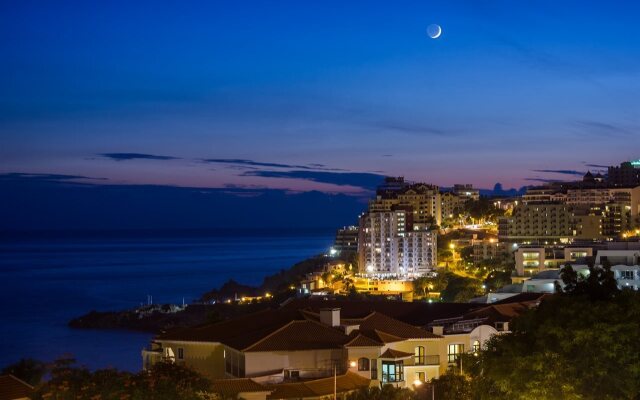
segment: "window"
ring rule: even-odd
[[[416,372],[415,375],[415,380],[417,380],[421,382],[425,382],[426,381],[425,376],[425,372]]]
[[[476,340],[476,341],[473,342],[473,351],[474,353],[478,353],[480,350],[480,342]]]
[[[377,380],[378,378],[377,359],[372,359],[371,362],[371,379],[373,380]]]
[[[358,360],[358,371],[368,371],[369,369],[369,359],[367,358],[361,358],[359,359]]]
[[[621,271],[620,272],[621,279],[629,280],[633,280],[634,278],[634,271],[623,271],[625,270]]]
[[[454,363],[457,361],[458,355],[464,352],[464,345],[462,344],[449,344],[448,347],[448,362],[450,363]]]
[[[399,382],[404,380],[403,361],[397,361],[393,362],[383,361],[382,364],[382,382],[384,383]]]
[[[182,348],[177,348],[177,358],[180,360],[184,359],[184,349]]]
[[[414,355],[414,364],[417,365],[424,365],[425,363],[425,350],[423,346],[418,346],[415,348]]]

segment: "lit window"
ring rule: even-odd
[[[418,346],[415,348],[414,355],[414,364],[417,365],[424,365],[425,363],[425,350],[423,346]]]
[[[476,341],[473,342],[473,351],[474,353],[478,353],[480,349],[480,342],[476,340]]]
[[[464,352],[464,345],[462,344],[449,344],[448,347],[448,362],[451,363],[455,363],[457,360],[459,355]]]
[[[634,271],[620,271],[621,279],[629,280],[633,280],[634,278]]]
[[[398,361],[392,362],[382,361],[382,383],[400,382],[404,380],[404,370],[403,361]]]

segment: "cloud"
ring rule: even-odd
[[[579,120],[574,123],[578,128],[582,132],[587,133],[593,135],[598,135],[602,136],[613,137],[626,136],[634,134],[632,130],[625,126],[617,124],[590,120]]]
[[[415,124],[410,124],[394,121],[378,121],[373,123],[374,126],[387,130],[397,131],[408,134],[419,135],[447,136],[459,133],[462,131],[450,129],[445,129],[431,126]]]
[[[97,154],[105,158],[111,159],[117,161],[133,160],[137,159],[152,160],[172,160],[179,159],[178,157],[158,155],[147,154],[139,153],[101,153]]]
[[[586,164],[585,162],[585,166],[589,167],[598,168],[608,169],[609,167],[610,166],[595,164]]]
[[[586,173],[585,172],[573,170],[556,170],[544,169],[541,169],[537,170],[531,170],[535,172],[548,173],[553,173],[558,174],[573,175],[582,176]]]
[[[384,175],[370,173],[348,172],[311,171],[303,171],[299,170],[289,171],[282,171],[265,170],[261,171],[248,171],[242,174],[244,176],[254,176],[272,178],[299,179],[343,186],[347,185],[349,186],[360,187],[367,190],[374,190],[384,180]]]
[[[523,180],[529,181],[533,181],[545,183],[566,182],[570,182],[568,181],[556,179],[535,178],[526,178]]]
[[[108,179],[106,178],[102,178],[90,177],[79,175],[52,174],[48,173],[18,173],[15,172],[9,173],[0,174],[0,180],[5,181],[22,182],[58,182],[56,183],[68,182],[78,180],[99,180],[103,181]]]
[[[215,163],[240,166],[264,167],[273,168],[296,169],[314,170],[331,171],[343,171],[345,170],[334,168],[328,168],[321,164],[296,165],[270,162],[263,162],[245,159],[204,159],[200,161],[208,163]]]

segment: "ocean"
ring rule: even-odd
[[[153,338],[151,334],[127,331],[79,330],[66,327],[69,320],[93,310],[103,311],[128,309],[146,302],[149,294],[155,303],[175,303],[190,302],[205,292],[219,286],[231,278],[243,284],[260,284],[264,276],[286,268],[310,256],[327,251],[333,240],[333,231],[319,231],[266,231],[244,232],[223,231],[191,232],[128,232],[21,235],[5,235],[0,238],[0,298],[2,322],[0,326],[0,368],[27,356],[48,362],[62,356],[73,356],[81,364],[93,369],[111,367],[135,372],[141,368],[140,350]]]

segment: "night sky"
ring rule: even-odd
[[[55,174],[66,181],[116,185],[144,184],[209,188],[317,190],[329,193],[358,193],[381,175],[400,175],[445,186],[463,182],[490,189],[498,181],[506,188],[533,184],[550,179],[575,179],[579,174],[640,157],[640,5],[627,1],[420,1],[410,2],[206,1],[200,2],[122,1],[34,2],[22,0],[0,2],[0,173],[14,178],[34,176],[5,174]],[[434,41],[426,35],[427,25],[441,24],[443,35]]]

